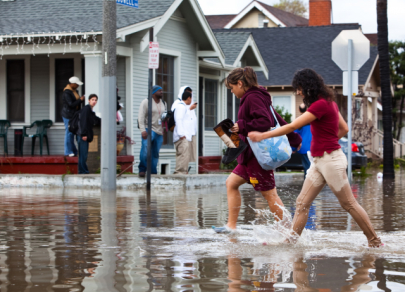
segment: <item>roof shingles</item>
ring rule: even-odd
[[[226,57],[224,62],[229,65],[233,65],[243,48],[246,42],[251,34],[250,32],[245,32],[233,31],[226,30],[228,31],[214,32],[214,33]]]
[[[19,0],[17,1],[0,1],[0,35],[11,34],[43,33],[56,32],[79,32],[102,31],[103,0]],[[174,0],[142,0],[138,9],[121,5],[117,5],[117,28],[121,28],[157,17],[162,16],[168,9],[173,4]],[[67,8],[73,7],[80,8],[73,11]]]
[[[330,26],[275,28],[231,29],[214,30],[215,33],[228,31],[251,32],[269,71],[269,79],[267,80],[261,72],[258,71],[259,83],[264,86],[280,85],[285,86],[291,85],[294,74],[297,70],[304,68],[311,68],[318,72],[324,79],[327,84],[334,85],[342,85],[342,70],[331,60],[331,43],[342,30],[359,29],[359,25],[332,25]],[[376,47],[371,46],[370,49],[370,58],[366,63],[359,71],[359,84],[364,84],[370,72],[377,55]]]

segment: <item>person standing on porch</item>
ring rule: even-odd
[[[87,165],[87,161],[89,145],[93,140],[93,126],[100,124],[100,118],[97,117],[93,111],[94,106],[98,103],[98,96],[95,94],[91,94],[89,97],[89,103],[81,110],[79,118],[79,125],[77,135],[77,139],[79,151],[78,172],[80,174],[88,174],[89,172]]]
[[[182,97],[185,92],[190,92],[192,97],[191,105],[186,105],[187,109],[187,122],[185,126],[191,135],[191,144],[189,148],[190,155],[189,162],[196,162],[197,153],[196,155],[197,143],[196,135],[197,133],[197,119],[196,115],[195,110],[197,106],[197,102],[195,101],[191,87],[187,86],[182,86],[179,91],[178,98],[174,102],[171,108],[172,112],[174,112],[178,104],[182,102]]]
[[[77,155],[77,149],[74,143],[74,134],[70,132],[68,127],[69,121],[72,118],[76,111],[80,110],[81,104],[84,100],[84,95],[80,97],[76,89],[83,84],[78,77],[73,76],[69,79],[69,83],[64,89],[62,98],[63,102],[63,106],[61,114],[64,122],[65,130],[64,151],[64,155],[72,157]]]
[[[167,111],[166,103],[162,100],[163,96],[163,90],[161,86],[155,85],[152,89],[152,99],[153,97],[152,106],[152,147],[151,151],[152,159],[152,165],[151,174],[157,174],[157,165],[159,158],[159,154],[161,147],[163,143],[163,137],[162,114]],[[147,169],[147,145],[148,131],[147,127],[148,121],[148,99],[144,99],[141,103],[139,110],[138,117],[138,122],[142,137],[142,143],[140,155],[140,162],[138,167],[139,171],[139,177],[144,177]]]
[[[174,174],[188,174],[188,167],[190,160],[191,156],[192,138],[192,134],[188,126],[190,123],[188,111],[189,111],[188,107],[192,101],[192,93],[189,91],[184,91],[182,97],[182,101],[177,103],[174,113],[175,125],[173,136],[174,143],[176,151],[176,168]]]

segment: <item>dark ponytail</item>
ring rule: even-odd
[[[228,89],[230,89],[230,85],[236,85],[240,79],[241,82],[242,80],[243,85],[245,88],[258,87],[257,75],[256,74],[254,70],[250,67],[247,67],[243,68],[237,68],[231,71],[227,78],[226,79],[225,84]]]

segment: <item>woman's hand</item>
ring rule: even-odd
[[[239,127],[237,123],[235,123],[233,127],[232,126],[231,130],[233,133],[238,133],[239,131]]]
[[[248,137],[249,137],[251,141],[255,142],[259,142],[263,140],[264,139],[263,137],[263,133],[255,131],[248,133]]]

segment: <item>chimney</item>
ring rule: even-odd
[[[309,26],[317,26],[330,25],[331,23],[331,13],[332,5],[331,0],[309,0]]]

